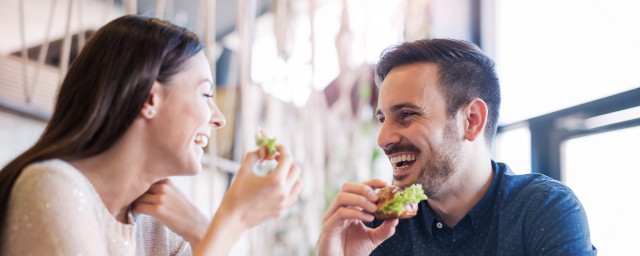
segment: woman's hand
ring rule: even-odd
[[[260,160],[257,151],[247,153],[244,158],[240,169],[225,195],[221,204],[201,245],[195,250],[194,255],[227,255],[231,248],[244,232],[253,227],[268,220],[275,218],[281,215],[295,203],[303,186],[300,177],[301,172],[298,166],[293,163],[292,157],[284,146],[278,144],[277,149],[278,153],[276,157],[278,164],[274,171],[265,176],[259,176],[253,173],[254,165]]]
[[[132,212],[150,215],[165,225],[175,233],[181,236],[191,244],[192,248],[195,248],[205,234],[209,225],[209,221],[207,217],[199,211],[197,207],[191,203],[175,184],[169,179],[163,179],[153,184],[146,193],[141,196],[133,203]]]
[[[246,154],[241,167],[234,180],[228,190],[220,206],[220,210],[227,211],[238,215],[240,222],[248,229],[267,220],[275,218],[279,216],[292,206],[297,200],[298,196],[301,191],[303,186],[300,177],[301,172],[299,167],[293,163],[292,157],[284,146],[278,145],[276,158],[278,164],[275,170],[266,176],[259,176],[253,173],[253,169],[259,158],[258,152],[251,152]]]

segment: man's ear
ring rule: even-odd
[[[161,90],[161,85],[156,81],[155,81],[152,86],[150,92],[150,93],[143,106],[140,113],[142,117],[146,119],[150,119],[154,118],[157,113],[158,108],[160,103],[160,96],[159,94]]]
[[[473,141],[483,134],[484,132],[488,115],[488,110],[487,105],[482,99],[476,98],[468,103],[463,109],[463,113],[465,116],[465,134],[464,138],[469,141]]]

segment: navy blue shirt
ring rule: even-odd
[[[418,216],[400,221],[394,235],[373,251],[372,255],[583,255],[596,255],[596,249],[592,245],[585,211],[574,193],[567,187],[561,183],[541,174],[514,175],[506,164],[493,162],[494,177],[491,186],[484,196],[456,226],[450,228],[435,216],[425,201],[420,202]],[[373,223],[366,223],[371,227],[378,227],[383,221],[376,218]]]

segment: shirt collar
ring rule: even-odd
[[[491,214],[494,203],[500,182],[501,175],[505,170],[499,167],[499,166],[495,161],[491,160],[492,167],[493,173],[493,179],[491,184],[489,188],[480,201],[470,210],[468,214],[471,219],[471,223],[475,233],[477,233],[486,228],[490,223]]]
[[[491,213],[496,197],[496,193],[498,192],[502,175],[506,173],[510,173],[510,169],[504,165],[500,165],[491,159],[493,174],[493,180],[488,190],[479,202],[471,209],[467,215],[471,218],[471,224],[475,233],[478,233],[490,224]],[[425,220],[426,228],[428,235],[432,238],[434,238],[433,228],[436,217],[428,205],[426,200],[419,203],[419,206],[418,217]]]
[[[435,237],[433,233],[433,224],[436,218],[435,214],[433,213],[428,205],[426,200],[419,202],[419,209],[418,214],[421,215],[416,217],[422,219],[426,220],[425,225],[426,223],[425,227],[427,231],[427,233],[430,238],[434,238]]]

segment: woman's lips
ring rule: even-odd
[[[197,134],[195,139],[195,143],[199,146],[204,148],[205,147],[208,145],[209,137],[207,135],[203,134]]]

